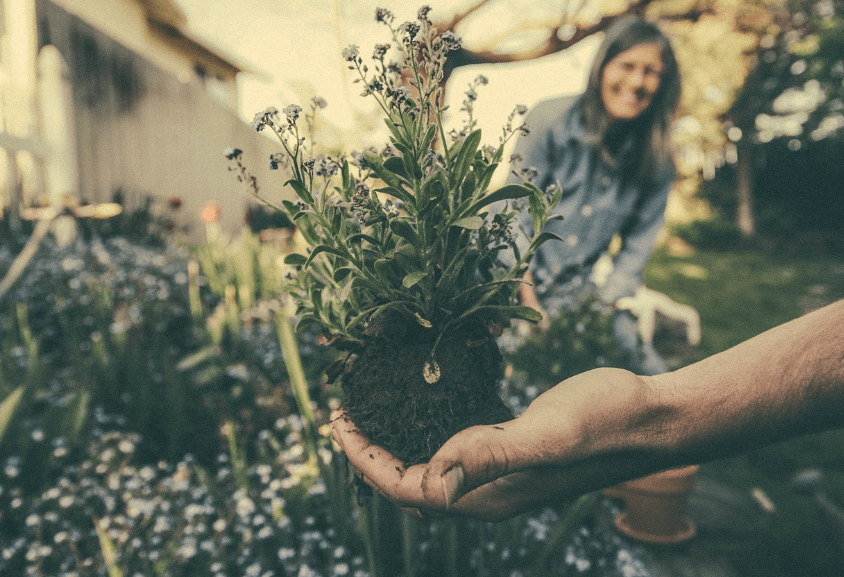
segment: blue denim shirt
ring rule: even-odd
[[[562,198],[553,213],[563,215],[564,219],[550,221],[544,229],[558,234],[565,242],[548,241],[535,253],[531,266],[540,296],[549,285],[568,282],[576,275],[589,273],[596,260],[606,251],[614,234],[619,233],[622,239],[622,246],[614,261],[614,270],[600,290],[601,297],[610,304],[622,296],[631,296],[642,283],[642,275],[664,221],[667,198],[675,178],[674,165],[660,167],[646,187],[607,165],[596,148],[585,142],[585,130],[578,112],[580,97],[558,97],[542,102],[527,115],[525,122],[530,132],[518,138],[513,151],[524,159],[516,167],[534,167],[539,174],[532,182],[542,190],[556,182],[562,187]],[[530,215],[524,210],[519,222],[526,231],[532,230]],[[523,252],[529,243],[522,234],[518,234],[517,242]],[[521,182],[521,178],[511,173],[508,182]]]

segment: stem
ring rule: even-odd
[[[568,542],[574,532],[588,513],[596,508],[600,495],[598,491],[581,496],[566,512],[565,515],[559,522],[552,533],[546,544],[538,554],[534,567],[538,574],[543,574],[548,566],[549,558],[558,556],[564,544]]]
[[[298,344],[288,314],[289,301],[285,301],[284,305],[276,314],[276,323],[279,341],[294,397],[300,414],[305,421],[304,432],[306,447],[310,454],[311,458],[318,459],[317,450],[317,437],[314,412],[311,404],[311,400],[305,375],[298,349]]]
[[[415,574],[417,548],[418,544],[418,534],[417,527],[413,519],[409,515],[401,514],[402,524],[401,528],[402,532],[402,545],[403,559],[405,575],[410,576]]]

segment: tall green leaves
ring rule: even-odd
[[[388,309],[419,319],[437,332],[474,317],[485,317],[489,322],[504,323],[513,318],[534,319],[534,315],[514,303],[515,289],[533,250],[554,236],[538,234],[525,254],[519,254],[514,241],[515,220],[520,210],[530,210],[535,231],[541,231],[550,208],[559,200],[529,185],[493,186],[507,140],[521,129],[512,120],[526,110],[516,106],[496,147],[482,145],[482,132],[476,129],[470,106],[464,106],[470,117],[462,129],[447,131],[443,124],[442,87],[439,83],[447,53],[461,43],[452,33],[441,37],[421,12],[416,27],[389,27],[396,47],[395,62],[388,61],[385,45],[377,45],[372,61],[365,64],[356,45],[342,51],[349,68],[357,73],[364,95],[375,99],[382,110],[389,140],[385,148],[334,159],[324,155],[306,157],[304,151],[309,149],[296,124],[300,107],[291,104],[283,114],[272,108],[256,116],[257,129],[270,128],[280,138],[292,176],[285,182],[295,201],[283,200],[280,206],[299,227],[306,244],[284,260],[291,269],[287,289],[297,302],[300,320],[320,324],[326,332],[359,341],[371,317]],[[251,183],[238,154],[231,159],[240,178]],[[502,251],[512,251],[515,258],[499,259]],[[480,76],[469,90],[487,82]]]

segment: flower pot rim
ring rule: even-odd
[[[622,533],[632,538],[645,543],[661,545],[671,545],[681,543],[692,539],[697,533],[695,524],[691,520],[684,516],[680,520],[683,524],[682,528],[676,532],[671,534],[661,534],[644,532],[633,528],[627,522],[627,513],[623,512],[615,516],[614,521],[615,527]]]

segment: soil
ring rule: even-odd
[[[422,374],[434,347],[434,331],[418,326],[404,326],[392,322],[389,330],[369,339],[341,378],[345,397],[342,407],[360,431],[373,443],[385,448],[409,465],[428,461],[447,439],[467,427],[483,424],[493,424],[512,419],[513,415],[501,399],[498,392],[503,370],[503,360],[495,340],[484,326],[469,327],[445,334],[435,349],[435,359],[440,369],[440,379],[428,384]]]

